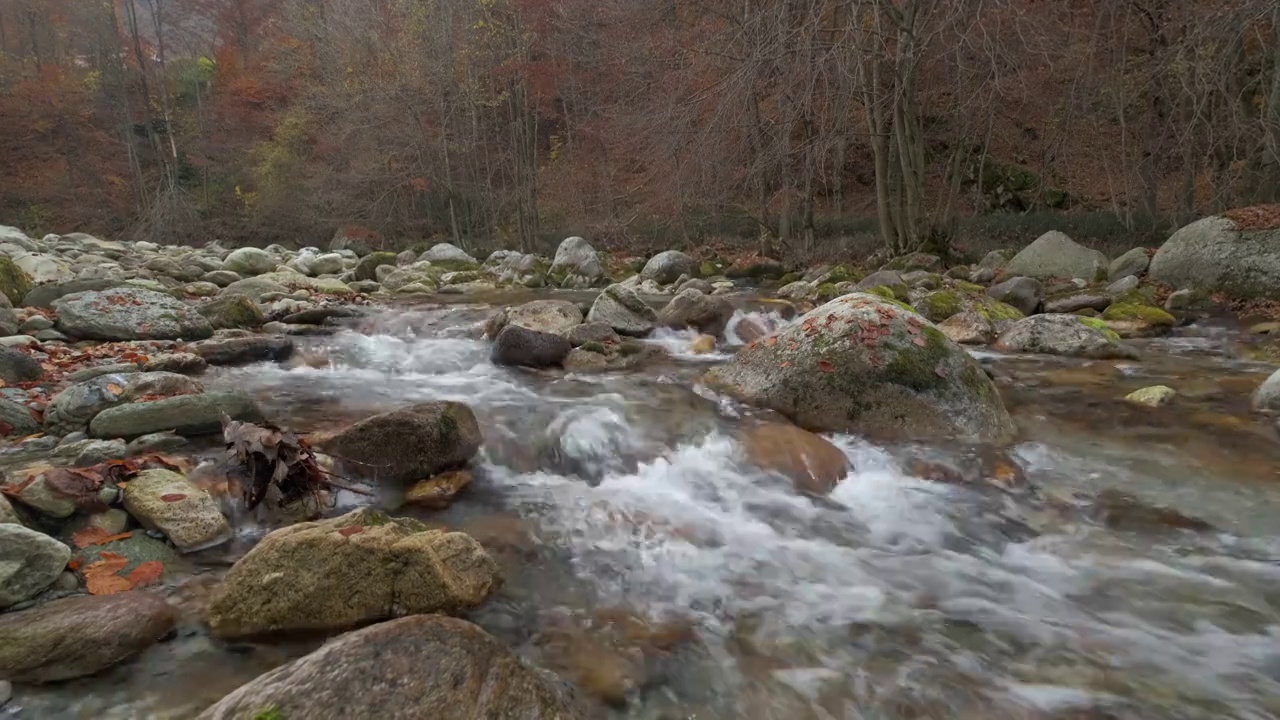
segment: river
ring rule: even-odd
[[[592,376],[493,367],[479,329],[492,305],[469,303],[389,307],[332,336],[300,339],[302,363],[218,370],[205,383],[251,389],[273,421],[298,431],[323,432],[377,411],[428,398],[465,401],[475,409],[486,438],[475,481],[450,509],[417,516],[438,525],[471,532],[491,550],[507,574],[503,588],[469,617],[532,662],[558,671],[604,699],[601,716],[650,720],[994,719],[1260,719],[1280,716],[1280,441],[1269,421],[1248,412],[1248,394],[1271,369],[1236,357],[1237,329],[1211,324],[1181,328],[1170,338],[1140,341],[1143,361],[1096,361],[975,353],[994,376],[1020,428],[1019,442],[1007,452],[938,442],[877,446],[855,437],[835,437],[855,468],[827,499],[797,495],[788,481],[742,463],[737,428],[755,411],[714,395],[699,378],[729,354],[689,355],[689,335],[668,332],[653,340],[672,354],[633,371]],[[197,620],[202,598],[227,563],[270,528],[242,516],[236,542],[196,560],[201,571],[168,589],[188,615],[177,637],[98,677],[20,692],[4,712],[23,718],[186,718],[248,679],[315,646],[314,642],[229,647],[208,641]],[[1161,382],[1182,393],[1170,408],[1133,407],[1120,399],[1132,389]],[[775,306],[740,300],[741,309],[782,321]],[[1185,529],[1187,515],[1213,525],[1211,530]],[[370,501],[342,492],[340,508]]]

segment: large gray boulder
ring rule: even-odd
[[[221,269],[227,271],[236,273],[243,277],[248,277],[260,275],[274,271],[278,264],[275,258],[265,251],[257,248],[246,247],[232,251],[224,260]]]
[[[49,283],[64,283],[76,279],[75,273],[67,263],[56,257],[37,253],[31,253],[14,259],[15,264],[30,277],[32,282],[38,285]]]
[[[641,280],[652,280],[663,285],[675,282],[682,275],[692,275],[696,273],[697,265],[691,257],[681,251],[669,250],[657,254],[648,261],[640,273]]]
[[[231,568],[211,598],[208,614],[209,629],[216,637],[235,638],[294,632],[344,630],[372,622],[411,614],[454,613],[479,605],[502,582],[497,566],[475,539],[462,533],[431,530],[417,521],[394,519],[367,507],[336,518],[293,525],[272,532]]]
[[[0,615],[0,677],[21,683],[43,683],[61,681],[95,674],[135,655],[172,632],[179,613],[158,594],[141,592],[124,592],[105,596],[82,596],[60,599],[20,612]]]
[[[1137,357],[1136,351],[1121,342],[1119,336],[1111,330],[1100,320],[1069,314],[1041,314],[1026,318],[1015,323],[1001,335],[995,346],[999,351],[1023,353],[1038,353],[1102,359],[1132,359]]]
[[[355,280],[377,280],[377,269],[382,266],[390,266],[394,269],[397,265],[397,258],[396,253],[382,251],[371,253],[361,258],[354,269],[353,276]]]
[[[587,316],[588,322],[603,322],[620,334],[634,336],[645,336],[652,330],[657,320],[657,313],[640,298],[634,290],[620,284],[613,284],[602,291],[594,302]]]
[[[1113,260],[1108,267],[1108,281],[1115,281],[1128,276],[1135,276],[1147,271],[1151,261],[1151,256],[1145,247],[1135,247]]]
[[[708,382],[742,401],[777,411],[805,429],[820,432],[851,432],[876,436],[955,437],[971,440],[1002,442],[1010,439],[1015,429],[994,385],[969,354],[921,316],[873,294],[854,293],[824,304],[762,341],[753,342],[726,365],[709,373]]]
[[[519,325],[509,324],[496,336],[491,352],[491,360],[495,365],[541,368],[559,366],[572,349],[570,342],[563,335],[533,330]]]
[[[465,465],[479,450],[482,438],[475,415],[468,406],[458,402],[441,401],[422,403],[373,416],[356,423],[333,438],[328,445],[335,456],[351,464],[350,472],[382,482],[401,484],[420,479]]]
[[[33,597],[51,585],[63,570],[71,556],[70,549],[62,543],[44,534],[17,524],[5,523],[0,525],[0,610]]]
[[[419,259],[451,270],[468,269],[464,266],[478,265],[477,260],[463,250],[449,243],[439,243],[434,245],[422,254]]]
[[[54,304],[58,314],[57,329],[72,338],[109,341],[153,339],[203,339],[212,336],[213,329],[208,321],[196,309],[169,295],[145,289],[121,287],[100,291],[89,291],[63,297]]]
[[[199,716],[199,720],[240,720],[263,716],[262,708],[271,708],[275,717],[317,720],[379,720],[420,718],[438,720],[582,720],[587,716],[576,704],[571,690],[550,674],[527,665],[495,639],[471,623],[447,617],[418,615],[383,623],[340,636],[313,653],[271,671],[232,692]]]
[[[290,293],[290,288],[266,276],[237,280],[223,287],[220,295],[228,297],[235,296],[243,296],[259,302],[264,296],[275,293],[286,294]]]
[[[1025,315],[1030,315],[1036,312],[1042,302],[1044,293],[1042,284],[1036,279],[1024,277],[1014,277],[992,286],[987,291],[990,296],[1017,309]]]
[[[735,310],[732,304],[726,299],[720,296],[709,296],[696,289],[689,288],[680,292],[658,313],[657,321],[659,325],[677,329],[692,328],[711,336],[720,336],[724,331]]]
[[[1109,263],[1105,255],[1099,251],[1087,248],[1077,243],[1065,234],[1058,231],[1050,231],[1041,236],[1011,259],[1005,267],[1006,274],[1039,278],[1059,277],[1064,278],[1081,278],[1091,282],[1105,277]]]
[[[89,430],[91,436],[101,438],[130,438],[170,430],[185,436],[213,433],[220,431],[223,413],[236,420],[258,421],[262,419],[261,411],[249,395],[236,391],[225,391],[173,397],[147,402],[138,402],[111,407],[97,414],[90,423]]]
[[[495,329],[499,331],[505,326],[515,325],[540,332],[558,334],[565,333],[583,322],[583,314],[576,304],[566,300],[535,300],[519,306],[506,308]]]
[[[51,308],[56,301],[66,296],[88,291],[101,291],[125,285],[122,281],[109,279],[89,279],[87,280],[75,280],[68,282],[43,285],[30,290],[22,299],[22,305],[26,307]]]
[[[1181,289],[1192,289],[1207,293],[1222,292],[1237,298],[1280,298],[1280,217],[1236,220],[1226,216],[1214,216],[1197,221],[1175,232],[1159,249],[1152,260],[1149,270],[1149,279]]]
[[[567,238],[558,246],[549,272],[551,276],[561,279],[561,285],[567,287],[590,286],[605,275],[596,250],[584,239],[576,236]]]

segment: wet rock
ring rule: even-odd
[[[0,524],[13,523],[11,524],[22,525],[20,518],[7,497],[0,493]]]
[[[89,467],[101,463],[126,457],[127,451],[125,442],[121,440],[105,440],[85,439],[74,442],[60,444],[51,455],[53,459],[61,463],[78,467]]]
[[[574,348],[561,363],[564,369],[571,372],[600,372],[609,369],[609,359],[604,353],[586,349],[593,346],[589,343],[582,347]]]
[[[1120,342],[1119,336],[1100,321],[1075,315],[1057,314],[1041,314],[1018,321],[1001,335],[996,344],[997,349],[1008,352],[1040,353],[1102,359],[1137,359],[1137,353],[1134,349]]]
[[[46,409],[44,415],[45,427],[52,434],[61,435],[84,430],[93,418],[106,409],[145,396],[170,396],[191,394],[200,392],[204,389],[199,383],[185,376],[174,373],[162,372],[134,373],[104,375],[70,386],[55,396]]]
[[[249,395],[235,391],[178,396],[150,402],[138,402],[109,408],[99,413],[90,423],[90,435],[101,438],[130,438],[163,431],[173,431],[181,435],[188,436],[218,432],[221,428],[221,417],[224,412],[235,420],[258,421],[262,419],[261,411]]]
[[[698,278],[691,278],[677,285],[677,294],[691,289],[696,290],[706,295],[711,295],[714,291],[716,287],[706,280]]]
[[[694,354],[703,355],[714,352],[716,347],[716,338],[710,335],[698,335],[690,344],[689,351]]]
[[[556,366],[560,364],[572,349],[571,343],[561,335],[532,330],[519,325],[508,324],[498,335],[494,342],[491,353],[491,361],[497,365],[540,368]]]
[[[352,469],[359,475],[383,482],[403,484],[461,467],[474,457],[482,441],[479,426],[471,409],[462,403],[443,401],[423,403],[376,415],[359,422],[339,434],[329,443],[334,455],[342,460],[357,463]]]
[[[994,341],[997,335],[994,323],[978,312],[970,311],[964,311],[951,316],[937,326],[946,336],[954,342],[964,345],[987,345]]]
[[[1241,211],[1233,211],[1222,216],[1208,217],[1185,226],[1173,234],[1159,249],[1151,261],[1149,272],[1151,280],[1181,289],[1192,289],[1207,293],[1223,292],[1235,298],[1280,298],[1280,258],[1275,251],[1280,238],[1280,230],[1271,222],[1238,222],[1230,216],[1240,216]]]
[[[21,403],[6,399],[0,397],[0,437],[20,437],[37,433],[41,431],[41,427],[31,409]]]
[[[657,316],[658,325],[679,329],[692,328],[711,336],[721,336],[734,312],[734,307],[730,302],[722,297],[709,296],[696,289],[686,289],[677,294]]]
[[[118,364],[102,365],[84,368],[68,374],[65,378],[74,383],[84,382],[100,376],[112,374],[127,374],[139,372],[139,366],[135,363],[120,363]]]
[[[761,423],[746,430],[739,438],[748,462],[758,467],[779,473],[792,481],[798,491],[808,494],[826,495],[847,476],[850,469],[849,461],[844,453],[822,437],[797,427],[780,423]]]
[[[170,453],[181,449],[189,445],[189,440],[171,432],[159,432],[140,436],[129,442],[126,447],[126,455],[130,457],[152,453]]]
[[[1024,277],[1015,277],[990,287],[987,292],[992,297],[1011,306],[1016,308],[1025,315],[1031,315],[1039,309],[1043,298],[1043,288],[1040,282],[1036,279]]]
[[[1080,293],[1073,293],[1065,296],[1052,299],[1046,299],[1044,303],[1044,312],[1048,314],[1067,314],[1086,309],[1092,309],[1098,311],[1105,310],[1112,302],[1112,297],[1108,294]]]
[[[1252,406],[1255,411],[1273,413],[1280,413],[1280,370],[1277,370],[1264,381],[1252,395]]]
[[[563,334],[571,345],[576,348],[588,343],[597,343],[602,345],[615,344],[621,342],[621,338],[608,324],[601,322],[590,322],[575,326]]]
[[[1149,407],[1160,407],[1169,403],[1176,397],[1177,392],[1168,386],[1158,385],[1139,389],[1125,396],[1125,400],[1132,403]]]
[[[283,362],[291,356],[295,348],[294,341],[287,337],[268,335],[255,335],[247,337],[235,337],[209,340],[189,346],[189,350],[210,365],[219,366],[241,365],[259,362]]]
[[[436,276],[432,275],[428,270],[409,267],[396,270],[385,275],[381,281],[382,288],[387,291],[407,294],[416,292],[427,293],[435,292],[437,288]],[[420,290],[412,286],[419,285],[426,289]]]
[[[631,289],[615,283],[603,290],[592,305],[587,317],[587,322],[601,322],[610,326],[613,330],[622,335],[639,336],[647,335],[653,328],[657,320],[657,313],[649,306]]]
[[[127,592],[104,596],[81,596],[56,600],[22,612],[0,615],[0,675],[16,682],[31,683],[46,683],[92,675],[132,657],[170,633],[175,627],[178,613],[157,594],[140,592]]]
[[[219,509],[218,503],[207,492],[176,472],[160,469],[144,470],[129,481],[125,487],[123,500],[124,508],[146,528],[162,532],[182,552],[193,552],[226,542],[231,536],[231,528]]]
[[[1106,289],[1107,294],[1113,297],[1121,296],[1129,292],[1138,288],[1140,283],[1139,279],[1133,275],[1128,275],[1115,280],[1108,285]]]
[[[574,303],[562,300],[538,300],[505,309],[505,325],[514,325],[544,333],[563,334],[583,323],[583,314]]]
[[[452,503],[457,494],[469,485],[472,480],[472,472],[465,470],[456,470],[447,472],[416,483],[407,490],[404,500],[406,504],[433,509],[443,509]]]
[[[38,380],[42,377],[43,371],[39,362],[29,354],[7,347],[0,347],[0,379],[9,384],[14,384]]]
[[[1109,328],[1122,337],[1150,337],[1165,334],[1178,324],[1174,316],[1162,309],[1139,301],[1118,301],[1108,307],[1101,316]]]
[[[595,249],[582,237],[569,237],[562,241],[558,246],[549,271],[549,275],[559,279],[561,287],[590,287],[604,277],[604,271]]]
[[[1104,278],[1110,261],[1101,252],[1081,246],[1062,232],[1050,231],[1041,236],[1011,259],[1005,267],[1007,274],[1039,278],[1059,277],[1066,278],[1080,278],[1090,281]]]
[[[318,325],[327,323],[330,319],[344,319],[361,317],[362,313],[356,309],[338,305],[314,307],[294,312],[283,317],[282,322],[289,324],[301,324]]]
[[[54,582],[65,567],[71,555],[70,550],[66,545],[44,534],[17,524],[0,524],[0,610],[35,596]],[[4,652],[6,643],[0,642],[0,652]],[[13,615],[0,615],[1,621]],[[4,673],[0,672],[0,677],[7,677]]]
[[[196,354],[184,352],[167,353],[151,356],[144,367],[147,372],[167,372],[186,375],[197,375],[202,373],[207,369],[208,363],[202,358]]]
[[[664,285],[675,282],[682,275],[694,275],[697,271],[697,266],[693,259],[681,251],[669,250],[657,254],[647,261],[639,275],[642,280],[651,280]]]
[[[1206,293],[1191,289],[1183,289],[1172,292],[1165,301],[1164,308],[1171,313],[1187,313],[1207,311],[1213,307],[1213,303],[1211,299]]]
[[[430,530],[416,521],[391,519],[374,510],[361,509],[333,519],[295,525],[272,532],[231,568],[211,600],[208,616],[210,630],[216,637],[235,638],[285,632],[341,630],[388,618],[423,613],[453,613],[479,605],[501,582],[496,565],[477,542],[465,534]]]
[[[809,301],[816,299],[818,296],[818,290],[816,285],[812,283],[803,281],[794,281],[783,286],[776,291],[776,296],[783,299]]]
[[[730,363],[709,373],[708,382],[744,402],[778,411],[801,427],[818,432],[852,432],[879,435],[946,435],[1000,442],[1011,438],[1014,427],[992,382],[968,354],[922,317],[876,295],[857,293],[826,303],[763,341],[740,351]]]
[[[387,622],[341,636],[307,656],[269,672],[226,696],[200,716],[200,720],[243,720],[269,707],[282,718],[343,718],[347,720],[377,720],[420,717],[436,720],[508,719],[531,720],[584,720],[587,716],[577,706],[570,689],[549,674],[525,664],[490,635],[466,621],[436,616],[415,616]]]
[[[198,312],[205,317],[215,330],[244,328],[249,329],[260,327],[266,320],[260,306],[247,296],[234,294],[224,295],[199,306]]]
[[[243,277],[250,277],[265,274],[275,270],[278,263],[270,254],[259,248],[245,247],[233,251],[223,261],[222,270],[235,273]]]
[[[60,519],[69,517],[77,511],[77,505],[73,499],[57,491],[48,483],[46,474],[42,472],[33,477],[13,480],[5,489],[15,500],[25,506],[39,511],[42,515],[52,518]]]
[[[60,331],[78,339],[109,340],[170,339],[203,339],[212,335],[212,328],[207,320],[193,308],[169,295],[137,288],[118,288],[109,290],[85,292],[67,296],[57,301],[56,306],[59,315],[57,326]]]

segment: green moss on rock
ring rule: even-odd
[[[893,288],[889,286],[885,286],[881,285],[866,289],[862,291],[876,296],[902,309],[914,313],[918,311],[905,302],[898,300]]]
[[[833,299],[839,295],[839,293],[834,282],[827,282],[819,285],[816,289],[818,299],[824,302]]]
[[[476,271],[480,269],[480,264],[476,262],[459,259],[445,260],[431,261],[431,266],[446,272]]]
[[[1102,319],[1079,316],[1078,318],[1081,323],[1089,327],[1100,331],[1106,336],[1109,341],[1115,342],[1119,342],[1121,338],[1115,331],[1111,330]]]
[[[1117,303],[1110,306],[1102,313],[1102,319],[1108,321],[1140,321],[1153,326],[1174,326],[1177,322],[1175,318],[1163,309],[1151,305],[1136,303]]]
[[[10,258],[6,256],[0,256],[0,293],[4,294],[15,307],[20,305],[23,299],[33,286],[32,279]]]

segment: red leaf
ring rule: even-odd
[[[161,496],[160,499],[167,503],[177,502],[186,499],[187,495],[180,493],[169,493]]]
[[[339,529],[338,532],[341,536],[348,537],[363,532],[366,528],[363,526],[350,526]]]
[[[921,337],[915,337],[913,340],[913,344],[921,347],[925,347],[927,345],[927,341]]]
[[[818,364],[819,370],[824,373],[829,373],[834,372],[834,367],[830,361],[826,360],[821,360]]]
[[[163,575],[163,564],[159,561],[148,561],[140,564],[129,573],[127,578],[133,587],[139,587],[148,585],[158,580]]]

